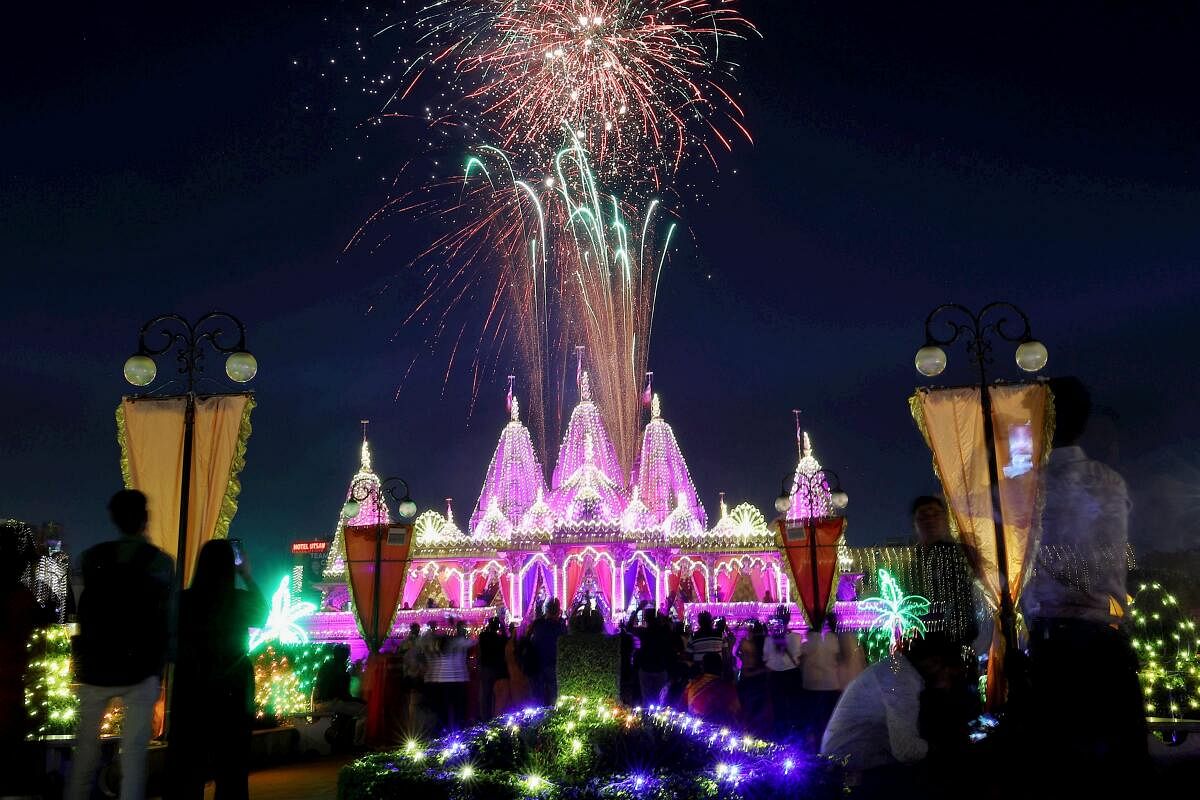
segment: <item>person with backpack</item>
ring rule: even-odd
[[[113,495],[108,504],[110,519],[120,532],[120,538],[91,547],[82,556],[83,591],[77,613],[79,632],[73,643],[79,702],[76,742],[65,797],[69,800],[86,800],[90,798],[100,758],[100,724],[110,700],[120,696],[124,705],[120,756],[122,769],[121,800],[140,800],[145,796],[147,747],[151,737],[155,704],[159,697],[162,674],[167,658],[174,563],[169,556],[149,543],[145,537],[148,515],[145,495],[135,490],[123,490]]]

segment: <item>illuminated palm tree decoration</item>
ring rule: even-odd
[[[860,610],[876,615],[870,625],[872,634],[886,636],[890,641],[890,651],[895,652],[901,642],[916,636],[925,636],[927,629],[922,617],[930,611],[930,602],[920,595],[906,595],[894,577],[884,569],[879,569],[881,596],[868,598],[861,602]]]
[[[262,644],[269,641],[277,641],[283,644],[302,644],[308,642],[307,632],[299,625],[299,620],[313,613],[316,607],[313,603],[305,601],[294,601],[289,588],[289,579],[286,575],[280,582],[279,587],[273,596],[270,612],[264,626],[250,637],[250,648],[251,653]]]

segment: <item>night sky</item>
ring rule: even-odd
[[[677,209],[686,229],[662,277],[651,358],[663,404],[711,514],[719,490],[768,510],[795,458],[790,409],[800,407],[820,459],[844,479],[852,545],[907,534],[907,501],[935,488],[929,456],[908,414],[906,398],[920,380],[911,363],[928,310],[951,299],[975,307],[998,298],[1023,306],[1050,352],[1049,374],[1077,374],[1089,382],[1102,413],[1090,449],[1125,473],[1135,492],[1134,541],[1145,548],[1195,547],[1200,523],[1196,348],[1200,294],[1200,116],[1196,105],[1200,26],[1194,3],[1171,10],[1135,2],[850,4],[761,0],[744,5],[765,36],[742,49],[740,86],[755,144],[738,143],[706,183],[705,202]],[[402,375],[422,347],[424,332],[399,325],[417,287],[402,271],[434,231],[397,222],[385,247],[342,251],[412,147],[404,132],[376,131],[367,148],[358,127],[372,106],[316,68],[362,21],[361,6],[317,3],[55,4],[7,24],[1,197],[0,517],[62,521],[72,552],[110,535],[103,504],[120,483],[113,411],[126,386],[120,372],[142,322],[160,312],[225,309],[244,319],[261,368],[239,513],[232,527],[267,577],[283,569],[291,539],[331,535],[357,456],[360,418],[370,418],[378,472],[406,476],[423,509],[453,495],[460,522],[470,513],[503,417],[505,358],[469,417],[469,375],[460,368],[444,383],[445,353],[423,357],[397,395]],[[961,347],[943,378],[954,383],[971,378]],[[1002,347],[995,374],[1016,378],[1010,349]]]

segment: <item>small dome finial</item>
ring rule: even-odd
[[[811,441],[807,432],[803,432],[801,443],[801,455],[806,458],[812,456],[812,448]]]
[[[590,388],[590,381],[588,371],[582,371],[579,384],[580,396],[580,402],[588,402],[592,400]]]
[[[452,498],[450,497],[445,498],[446,502],[446,513],[445,517],[448,522],[453,522]]]
[[[371,455],[367,439],[367,427],[370,421],[365,419],[360,421],[363,431],[363,438],[360,453],[360,467],[361,471],[368,472],[372,470]]]
[[[511,398],[510,409],[510,418],[512,422],[520,422],[519,409],[519,401],[515,396]]]
[[[658,393],[653,393],[651,401],[651,419],[661,419],[661,405]]]

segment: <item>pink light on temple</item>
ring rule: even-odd
[[[592,399],[588,372],[580,373],[579,383],[580,399],[572,413],[559,452],[552,478],[552,488],[556,490],[585,464],[585,440],[590,437],[592,443],[594,464],[611,482],[619,486],[623,485],[623,475],[614,446],[605,427],[599,408]],[[562,515],[562,509],[552,498],[549,504]]]
[[[665,522],[677,503],[684,504],[701,529],[707,526],[707,514],[699,500],[685,460],[672,429],[662,418],[659,396],[654,394],[651,401],[651,419],[644,429],[642,444],[631,473],[630,485],[638,488],[641,500],[652,513],[659,524]]]
[[[595,450],[590,432],[584,435],[584,460],[574,473],[551,492],[549,505],[567,522],[618,523],[628,502],[621,487],[595,463]]]
[[[520,421],[518,399],[509,396],[510,421],[503,429],[485,478],[478,501],[469,522],[468,529],[475,536],[486,519],[488,523],[486,534],[494,536],[505,527],[492,511],[494,506],[506,521],[509,529],[520,523],[524,514],[532,507],[540,493],[545,489],[544,472],[535,452],[529,431]]]
[[[367,497],[360,501],[359,511],[355,517],[348,521],[339,515],[333,543],[330,549],[323,575],[327,579],[341,579],[346,577],[344,531],[345,525],[358,526],[367,526],[391,523],[386,504],[379,502],[379,494],[380,480],[372,469],[371,456],[364,423],[364,435],[360,451],[360,468],[351,480],[346,499],[349,500],[357,485],[361,496],[363,485],[367,487]]]
[[[640,488],[635,483],[632,496],[622,516],[621,526],[624,531],[635,538],[641,538],[660,529],[660,522],[654,513],[640,500]]]
[[[813,478],[822,468],[820,463],[813,454],[812,446],[808,434],[800,429],[798,412],[796,412],[796,431],[799,456],[790,491],[791,504],[786,517],[787,523],[800,523],[812,518],[818,518],[832,516],[834,512],[831,497],[831,490],[823,475],[818,479]]]
[[[542,490],[539,489],[534,503],[524,514],[519,524],[518,530],[523,537],[548,537],[559,522],[559,518],[546,502]]]

